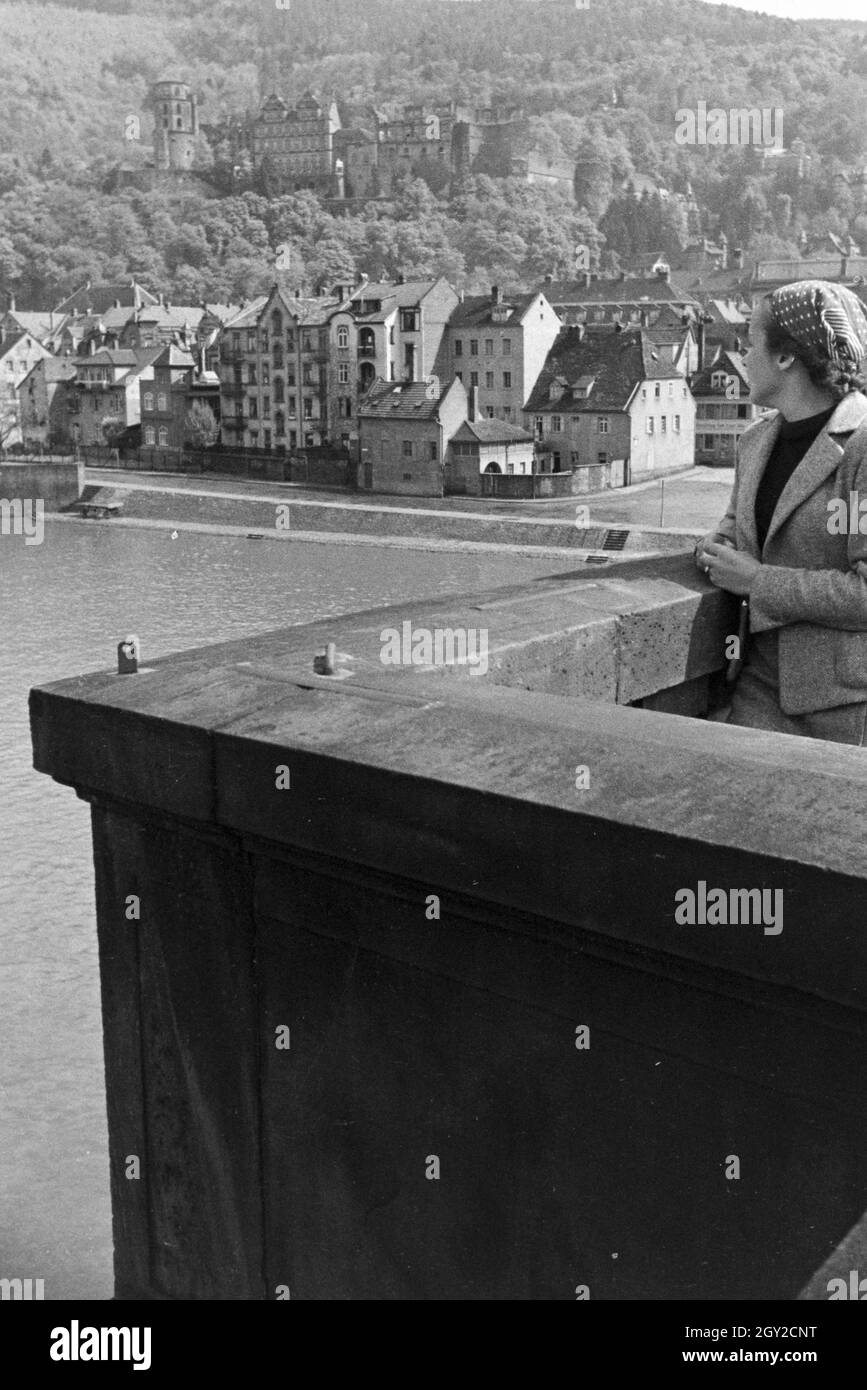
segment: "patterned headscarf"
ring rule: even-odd
[[[844,286],[818,280],[805,280],[781,287],[768,296],[774,321],[799,344],[819,351],[838,367],[849,369],[857,368],[867,354],[867,315],[857,296]]]

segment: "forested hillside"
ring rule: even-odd
[[[568,0],[292,0],[288,11],[271,0],[66,0],[62,6],[0,2],[0,119],[4,135],[0,160],[0,288],[46,305],[84,278],[136,272],[179,298],[238,297],[267,283],[273,246],[288,239],[298,280],[354,269],[445,273],[471,288],[492,279],[528,283],[546,269],[564,270],[577,236],[625,256],[639,249],[666,249],[684,235],[676,212],[652,199],[639,212],[616,194],[623,179],[642,173],[679,191],[690,179],[711,232],[720,229],[749,252],[793,250],[799,229],[849,231],[867,247],[867,217],[830,181],[835,169],[867,161],[867,25],[825,22],[802,24],[688,0],[593,0],[589,11],[576,11]],[[163,75],[189,80],[199,95],[203,122],[212,127],[255,108],[271,89],[292,101],[307,89],[343,100],[371,102],[386,111],[408,101],[520,104],[532,118],[533,138],[548,155],[577,160],[580,207],[506,180],[478,179],[451,200],[438,200],[423,184],[408,185],[395,200],[346,217],[330,215],[312,194],[269,201],[252,171],[238,184],[225,183],[225,151],[203,145],[202,164],[208,186],[118,191],[109,178],[113,166],[147,159],[151,125],[145,107],[149,85]],[[785,144],[800,136],[816,157],[817,179],[801,190],[777,184],[747,149],[680,146],[674,139],[676,109],[702,100],[709,105],[778,107],[783,111]],[[133,112],[143,119],[140,145],[124,141],[124,121]]]

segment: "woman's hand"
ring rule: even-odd
[[[735,543],[718,531],[712,531],[702,538],[696,545],[694,549],[694,561],[698,569],[704,572],[707,561],[700,557],[707,546],[711,544],[716,543],[729,546],[734,548]]]
[[[756,574],[761,568],[760,562],[733,547],[730,541],[705,541],[700,542],[696,550],[696,562],[715,586],[740,596],[749,596],[751,586]]]

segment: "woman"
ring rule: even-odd
[[[749,633],[745,664],[734,687],[728,723],[867,746],[867,399],[862,371],[867,353],[867,316],[857,297],[843,286],[812,280],[787,285],[764,297],[753,312],[745,361],[752,401],[778,412],[754,423],[740,438],[734,486],[727,511],[718,528],[696,546],[696,563],[716,586],[749,599]]]

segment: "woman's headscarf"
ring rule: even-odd
[[[851,370],[858,368],[867,354],[867,315],[861,303],[854,293],[844,286],[818,280],[805,280],[781,287],[768,296],[773,319],[790,337],[803,346],[819,351],[838,367]]]

